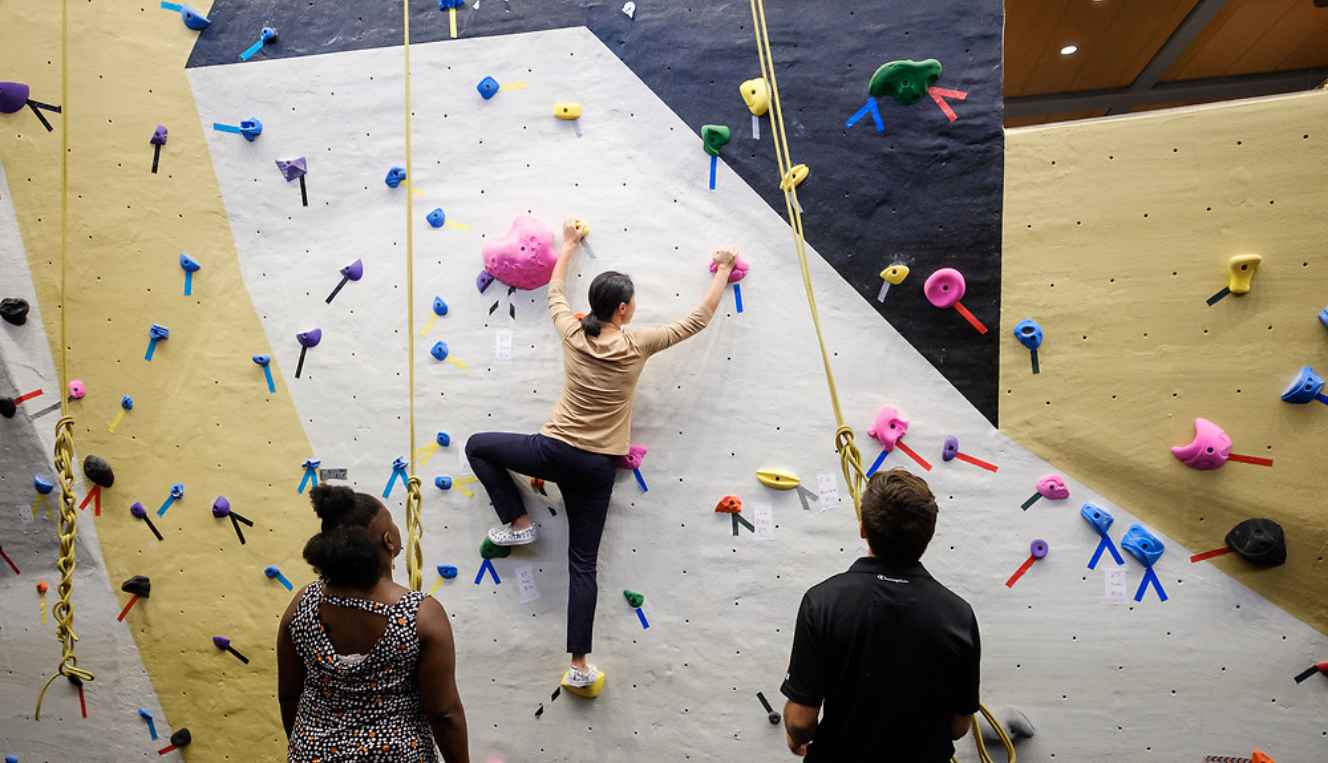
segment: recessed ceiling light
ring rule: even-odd
[[[1060,50],[1060,53],[1067,56],[1077,52],[1078,48],[1074,45],[1067,45]]]

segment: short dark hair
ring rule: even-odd
[[[869,481],[862,497],[861,506],[862,525],[873,555],[889,563],[899,565],[915,563],[920,559],[934,534],[938,510],[934,497],[925,480],[901,468],[876,473]]]
[[[602,323],[612,318],[619,305],[630,302],[634,295],[634,285],[629,275],[614,271],[606,271],[596,276],[589,287],[588,296],[591,309],[581,321],[585,333],[591,336],[600,336]]]
[[[330,585],[341,587],[370,588],[379,580],[385,565],[383,549],[367,531],[383,508],[377,499],[344,486],[317,485],[310,490],[310,498],[315,511],[322,521],[321,531],[309,539],[303,551],[304,558]]]

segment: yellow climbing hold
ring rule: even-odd
[[[1232,257],[1228,263],[1229,273],[1229,291],[1233,294],[1244,294],[1250,291],[1252,279],[1263,258],[1257,254],[1245,254]]]
[[[762,116],[766,114],[770,105],[770,93],[766,81],[762,78],[756,78],[742,83],[739,88],[744,101],[753,115]]]
[[[765,468],[757,471],[757,478],[763,484],[769,487],[782,490],[788,490],[796,488],[800,483],[798,476],[790,471],[772,468]]]
[[[568,680],[567,674],[565,674],[560,685],[576,695],[588,698],[594,698],[598,696],[602,690],[605,680],[605,673],[599,669],[597,679],[588,686],[579,687],[571,685]]]
[[[577,103],[555,103],[553,109],[554,116],[560,119],[567,120],[577,120],[581,115],[581,106]]]
[[[898,285],[903,282],[910,272],[908,267],[903,265],[893,265],[881,271],[880,277],[892,285]]]
[[[807,165],[803,164],[798,164],[790,169],[783,177],[780,184],[781,190],[788,191],[799,186],[807,177],[809,173],[809,169]]]

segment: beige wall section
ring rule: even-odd
[[[1315,317],[1328,303],[1328,194],[1328,93],[1315,93],[1009,132],[1007,137],[1001,368],[1001,427],[1009,436],[1191,549],[1218,548],[1232,525],[1251,516],[1279,521],[1288,534],[1289,560],[1283,568],[1259,569],[1231,555],[1210,562],[1323,633],[1328,633],[1327,539],[1323,475],[1328,459],[1328,409],[1318,403],[1291,406],[1279,397],[1303,364],[1328,371],[1328,331]],[[1233,462],[1216,471],[1200,472],[1185,468],[1168,449],[1192,440],[1194,417],[1209,418],[1229,433],[1236,453],[1275,459],[1272,469]],[[1226,283],[1226,260],[1244,252],[1264,257],[1250,293],[1206,304]],[[1039,376],[1031,373],[1029,353],[1011,335],[1016,322],[1033,317],[1046,331]]]
[[[184,67],[196,34],[156,3],[70,2],[69,95],[65,113],[52,118],[57,132],[47,134],[29,111],[1,117],[0,141],[22,235],[54,351],[58,349],[60,119],[69,120],[69,373],[87,384],[89,396],[72,407],[78,452],[106,457],[117,472],[96,527],[112,587],[135,573],[152,577],[153,597],[137,604],[122,626],[132,630],[171,729],[189,726],[195,739],[189,756],[202,760],[274,760],[285,750],[275,699],[275,631],[288,594],[261,573],[264,566],[276,563],[300,584],[310,576],[299,552],[313,529],[312,515],[294,493],[309,442],[282,384],[271,396],[249,354],[269,352],[267,340],[242,280],[228,222]],[[29,83],[36,100],[60,102],[60,3],[10,2],[0,32],[8,77]],[[166,541],[146,545],[147,529],[127,512],[135,500],[155,513],[176,481],[186,484],[186,497],[156,522]],[[256,524],[241,547],[228,524],[210,516],[211,502],[221,494]],[[176,259],[182,250],[201,263],[191,298],[183,297],[183,273]],[[151,323],[169,326],[172,339],[159,346],[151,364],[143,360]],[[153,128],[161,122],[170,130],[157,175],[150,174]],[[226,635],[252,662],[247,666],[212,646],[212,635]],[[113,436],[106,431],[123,395],[133,396],[135,407]],[[136,698],[101,698],[108,712],[134,712]],[[97,672],[99,655],[79,652],[80,665]],[[192,2],[206,14],[211,3]],[[79,629],[105,625],[75,622]]]

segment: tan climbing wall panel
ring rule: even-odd
[[[1328,632],[1327,527],[1323,488],[1328,409],[1318,403],[1291,406],[1278,398],[1302,365],[1328,368],[1328,330],[1315,316],[1328,305],[1328,219],[1324,212],[1328,157],[1328,93],[1298,95],[1009,132],[1003,270],[1001,425],[1004,432],[1194,550],[1220,547],[1230,527],[1249,517],[1269,517],[1284,525],[1290,555],[1286,566],[1261,570],[1231,556],[1210,562],[1321,631]],[[1205,417],[1227,430],[1235,453],[1274,459],[1272,468],[1236,463],[1205,473],[1185,468],[1168,449],[1191,441],[1194,417]],[[1247,252],[1264,257],[1249,293],[1206,304],[1227,282],[1227,259]],[[1042,373],[1032,376],[1028,351],[1012,337],[1013,326],[1023,318],[1035,318],[1047,333],[1039,354]]]

